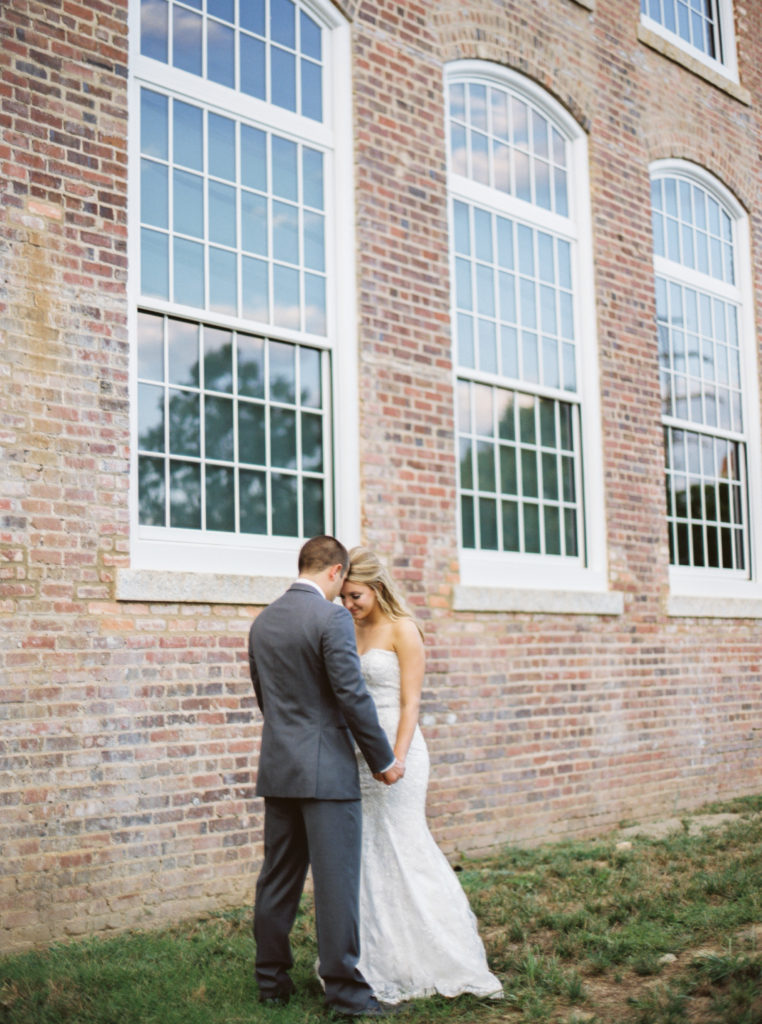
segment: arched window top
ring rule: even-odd
[[[568,217],[570,206],[570,144],[572,132],[551,110],[549,99],[509,72],[470,61],[453,65],[449,74],[448,97],[449,147],[451,173],[561,216]]]
[[[142,0],[140,54],[182,71],[319,122],[323,122],[324,25],[313,10],[297,0],[251,0],[239,5],[230,0],[154,0]]]
[[[737,214],[730,202],[713,185],[694,174],[671,163],[653,171],[651,189],[654,244],[655,255],[712,277],[727,284],[735,284],[733,223]]]

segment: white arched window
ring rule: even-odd
[[[736,201],[707,174],[692,165],[668,160],[652,167],[652,205],[657,313],[665,452],[667,516],[673,581],[680,587],[708,585],[715,594],[753,579],[756,546],[753,510],[759,485],[757,394],[750,301],[747,220]]]
[[[144,0],[133,7],[131,178],[131,253],[134,353],[134,567],[271,573],[292,572],[295,552],[306,536],[343,529],[355,513],[351,482],[334,469],[356,465],[351,430],[337,430],[338,403],[332,400],[340,377],[343,396],[353,393],[354,360],[345,356],[353,334],[353,294],[340,290],[353,273],[336,274],[336,252],[342,251],[342,271],[351,258],[349,113],[348,30],[331,4],[294,0]]]
[[[447,78],[453,325],[457,379],[461,568],[462,581],[476,585],[605,589],[605,560],[597,402],[597,366],[585,138],[575,121],[541,90],[518,75],[485,63],[468,61],[451,65]]]

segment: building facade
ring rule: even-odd
[[[431,749],[430,825],[448,854],[581,835],[755,791],[762,768],[762,491],[758,280],[762,274],[762,7],[725,0],[346,0],[7,0],[0,8],[0,381],[0,572],[2,947],[8,950],[105,930],[152,926],[250,899],[261,854],[262,807],[252,794],[260,724],[244,657],[251,618],[288,585],[303,538],[325,531],[379,549],[404,587],[426,631],[427,665],[422,724]]]

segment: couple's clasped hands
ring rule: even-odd
[[[382,782],[387,785],[392,785],[398,781],[404,776],[405,770],[405,766],[403,762],[396,758],[393,765],[384,772],[374,773],[373,777],[377,780]]]

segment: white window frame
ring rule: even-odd
[[[711,0],[714,4],[723,59],[717,60],[691,44],[677,33],[670,30],[663,24],[640,11],[641,26],[670,43],[708,68],[737,83],[739,82],[736,50],[732,0]]]
[[[706,602],[705,614],[717,614],[719,600],[732,600],[736,599],[755,602],[762,601],[762,573],[760,569],[762,558],[762,438],[760,428],[758,368],[753,306],[753,286],[751,270],[751,244],[749,218],[742,206],[729,190],[706,170],[695,164],[675,159],[653,162],[650,168],[650,179],[677,175],[690,180],[713,196],[731,217],[733,233],[733,253],[736,281],[733,287],[711,279],[718,294],[726,293],[738,303],[740,368],[743,385],[741,398],[745,440],[747,484],[747,523],[746,548],[748,555],[748,578],[742,579],[736,571],[669,565],[670,594],[677,598],[695,598],[699,602],[691,612],[691,605],[678,600],[672,611],[689,614],[702,614],[701,602]],[[708,278],[696,271],[654,254],[655,275],[705,290]],[[754,612],[754,617],[762,613],[761,607]]]
[[[264,128],[326,149],[325,158],[326,267],[328,271],[326,348],[330,351],[331,366],[330,423],[327,446],[327,508],[333,508],[333,531],[347,543],[356,543],[360,533],[359,446],[355,408],[357,394],[354,193],[352,133],[351,40],[349,24],[328,0],[301,0],[303,6],[324,28],[324,122],[318,122],[246,95],[231,109],[231,90],[140,55],[140,2],[131,0],[129,11],[130,59],[129,110],[139,111],[140,87],[163,87],[182,98],[224,114],[242,116]],[[295,574],[297,553],[304,539],[219,533],[140,525],[138,511],[137,434],[137,319],[140,302],[140,230],[139,207],[140,155],[139,118],[133,114],[129,122],[128,149],[128,329],[130,342],[130,428],[132,443],[129,502],[131,571],[152,574],[156,583],[157,573],[203,574],[289,578]],[[317,346],[316,336],[265,324],[151,300],[143,308],[282,340]],[[122,574],[121,591],[136,591],[135,577]]]
[[[464,549],[459,539],[461,586],[456,589],[456,608],[492,608],[499,610],[526,607],[563,612],[621,611],[620,601],[592,603],[584,601],[584,592],[606,596],[608,586],[596,318],[587,140],[581,128],[562,107],[537,85],[514,71],[481,60],[454,61],[445,68],[446,85],[465,80],[508,87],[539,108],[569,142],[569,218],[564,218],[563,237],[571,241],[578,393],[580,402],[581,518],[580,550],[585,552],[584,559]],[[537,227],[558,230],[559,216],[514,197],[499,193],[452,172],[448,142],[448,203],[451,239],[455,239],[452,218],[453,200],[458,199],[484,206]],[[455,284],[451,288],[451,318],[455,324]],[[453,384],[456,391],[459,376],[456,356],[453,361]],[[455,492],[461,496],[456,467]],[[445,122],[449,127],[449,109],[445,108]]]

